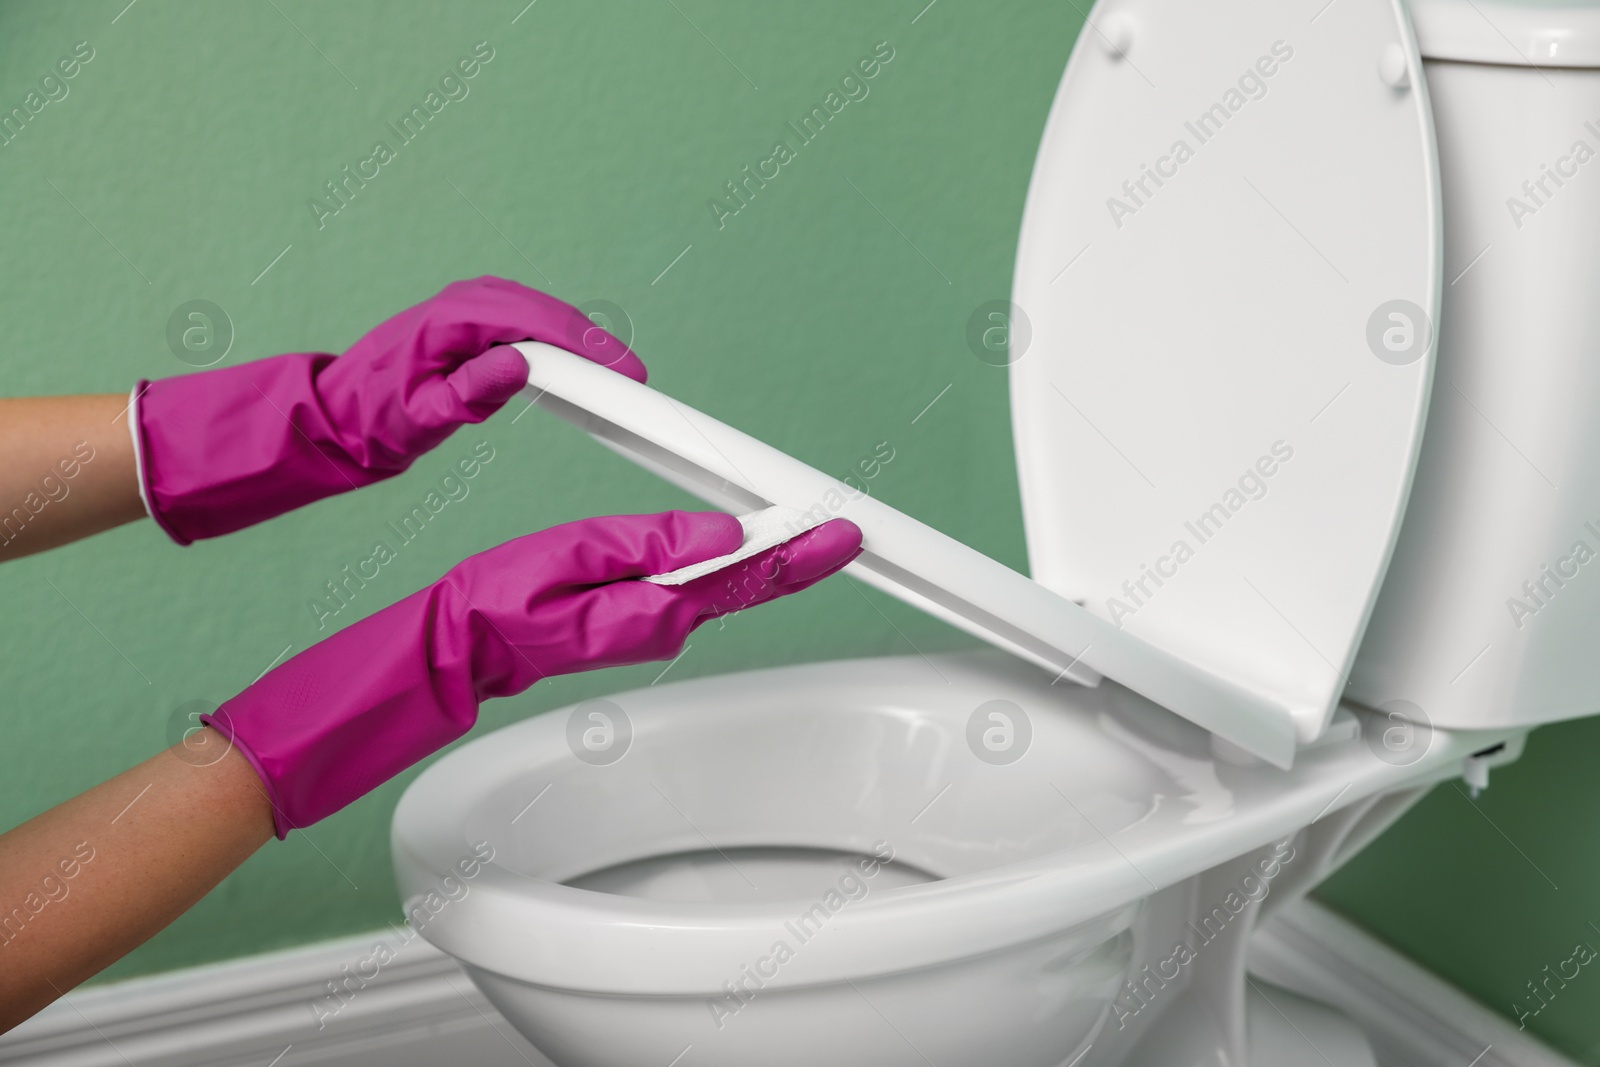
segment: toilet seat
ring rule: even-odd
[[[408,913],[483,840],[494,849],[463,895],[426,920],[427,939],[474,968],[543,987],[617,995],[712,995],[770,945],[809,900],[652,901],[561,884],[650,856],[748,848],[825,849],[865,855],[887,840],[897,860],[941,879],[871,894],[832,915],[827,938],[809,944],[772,984],[798,987],[938,966],[1046,938],[1101,943],[1128,926],[1143,899],[1237,854],[1301,829],[1337,804],[1459,774],[1462,759],[1499,735],[1436,733],[1426,756],[1405,767],[1378,760],[1358,736],[1308,752],[1292,777],[1264,765],[1235,766],[1212,757],[1208,736],[1113,683],[1094,689],[1057,685],[1009,657],[990,652],[943,657],[871,659],[782,668],[675,683],[547,713],[466,745],[431,766],[405,793],[394,819],[393,854]],[[1022,710],[1032,735],[1024,756],[1007,766],[975,760],[967,739],[975,710],[997,699]],[[631,725],[631,742],[615,763],[592,765],[574,758],[569,724],[596,708]]]

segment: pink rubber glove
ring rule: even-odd
[[[509,280],[484,277],[450,284],[438,294],[380,324],[339,357],[321,353],[291,354],[137,385],[135,408],[141,489],[152,518],[179,544],[229,533],[331,495],[393,477],[464,424],[482,422],[527,383],[527,363],[514,349],[492,347],[530,339],[560,346],[643,383],[646,368],[625,345],[568,304]]]
[[[734,551],[742,541],[741,525],[728,514],[674,512],[664,514],[592,518],[527,535],[466,559],[430,586],[346,628],[277,667],[203,720],[221,732],[249,758],[268,789],[279,837],[324,818],[471,729],[482,699],[518,694],[543,677],[677,656],[690,632],[709,619],[803,589],[840,569],[860,552],[861,531],[847,520],[833,520],[750,559],[681,585],[665,586],[635,580]]]

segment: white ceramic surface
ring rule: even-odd
[[[1436,387],[1409,509],[1391,567],[1351,677],[1350,696],[1374,707],[1403,699],[1437,724],[1466,728],[1538,723],[1593,714],[1600,706],[1600,658],[1593,653],[1600,620],[1600,339],[1600,70],[1430,61],[1428,68],[1444,174],[1447,275]],[[1593,2],[1573,14],[1600,13]]]
[[[1600,7],[1591,0],[1408,0],[1422,54],[1429,59],[1516,66],[1563,67],[1600,67]]]
[[[494,858],[421,928],[430,941],[463,961],[496,1004],[562,1065],[665,1062],[693,1043],[696,1064],[919,1063],[900,1037],[859,1000],[862,992],[920,1047],[946,1049],[945,1063],[978,1063],[981,1049],[1011,1048],[1006,1063],[1054,1067],[1101,1025],[1142,930],[1161,923],[1144,902],[1165,891],[1174,916],[1193,908],[1184,880],[1382,793],[1459,773],[1462,758],[1496,738],[1436,733],[1427,752],[1405,766],[1379,760],[1360,736],[1305,752],[1294,773],[1216,760],[1207,735],[1112,682],[1095,689],[1059,685],[998,651],[957,656],[850,661],[759,671],[652,687],[545,714],[470,743],[431,766],[406,792],[395,815],[393,849],[402,895],[413,908],[464,858],[489,846]],[[580,758],[568,738],[599,709],[626,740],[621,757],[601,765]],[[978,755],[994,710],[1010,717],[1021,756],[1008,764]],[[750,967],[768,972],[752,1004],[727,1015],[724,982],[738,982]],[[843,883],[843,858],[886,854],[900,867]],[[846,899],[813,928],[795,929],[834,886]],[[776,942],[789,942],[793,958],[771,963]]]

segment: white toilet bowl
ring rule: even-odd
[[[1351,718],[1287,776],[1259,762],[1239,767],[1212,756],[1210,736],[1110,682],[1094,690],[1061,684],[1000,653],[835,662],[744,673],[640,690],[550,713],[480,738],[435,764],[407,791],[394,818],[394,861],[411,920],[429,940],[457,958],[504,1015],[560,1066],[637,1064],[910,1065],[1117,1063],[1141,1040],[1225,1050],[1243,1023],[1242,944],[1262,902],[1292,899],[1398,815],[1425,784],[1460,773],[1465,756],[1504,737],[1434,734],[1427,751],[1402,767],[1378,758]],[[1235,999],[1216,1006],[1193,990],[1234,987],[1199,975],[1233,971]]]
[[[560,1067],[759,1065],[1086,1067],[1372,1067],[1362,1034],[1325,1008],[1245,978],[1245,942],[1261,915],[1306,892],[1440,780],[1463,775],[1477,788],[1538,723],[1592,712],[1600,698],[1592,647],[1600,585],[1577,569],[1600,554],[1600,457],[1594,412],[1600,188],[1578,170],[1600,154],[1600,0],[1415,0],[1416,32],[1399,1],[1100,0],[1078,42],[1045,131],[1025,212],[1012,304],[978,309],[978,333],[1012,338],[980,358],[1007,368],[1031,576],[1026,579],[871,498],[664,396],[565,353],[528,350],[534,401],[662,476],[733,512],[777,505],[855,519],[865,539],[850,573],[1006,651],[812,664],[652,687],[548,713],[463,746],[418,777],[394,816],[393,858],[410,922],[459,961],[511,1022]]]

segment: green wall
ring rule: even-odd
[[[495,272],[580,302],[606,301],[625,309],[656,386],[840,476],[885,440],[896,455],[874,483],[878,496],[1015,567],[1024,565],[1002,371],[976,360],[963,337],[973,308],[1007,294],[1017,223],[1040,128],[1081,18],[1073,4],[1040,0],[774,4],[680,0],[430,3],[163,0],[11,3],[0,6],[0,111],[20,103],[58,58],[86,39],[95,56],[0,154],[0,308],[6,327],[5,393],[109,391],[186,370],[167,342],[168,318],[191,299],[219,305],[235,333],[228,363],[295,349],[341,350],[371,324],[455,278]],[[496,460],[338,619],[341,625],[427,582],[463,556],[527,531],[585,515],[683,506],[690,500],[545,416],[509,411],[452,439],[405,477],[215,542],[176,549],[148,522],[0,569],[0,825],[12,825],[155,752],[188,701],[226,699],[276,659],[322,637],[307,602],[477,440],[492,442]],[[1444,788],[1329,886],[1327,898],[1501,1011],[1578,940],[1600,941],[1583,907],[1600,885],[1587,811],[1600,804],[1583,766],[1596,726],[1543,731],[1479,806]],[[108,974],[123,977],[365,930],[399,919],[387,861],[387,820],[408,774],[324,823],[264,849],[197,908]],[[874,592],[840,581],[696,636],[673,678],[783,662],[962,647],[967,639]],[[707,202],[883,40],[895,56],[844,111],[735,216],[718,221]],[[482,40],[495,50],[482,72],[334,216],[319,219],[308,203]],[[1600,979],[1582,975],[1530,1027],[1600,1064]],[[485,727],[655,678],[658,666],[554,680],[483,710]]]

